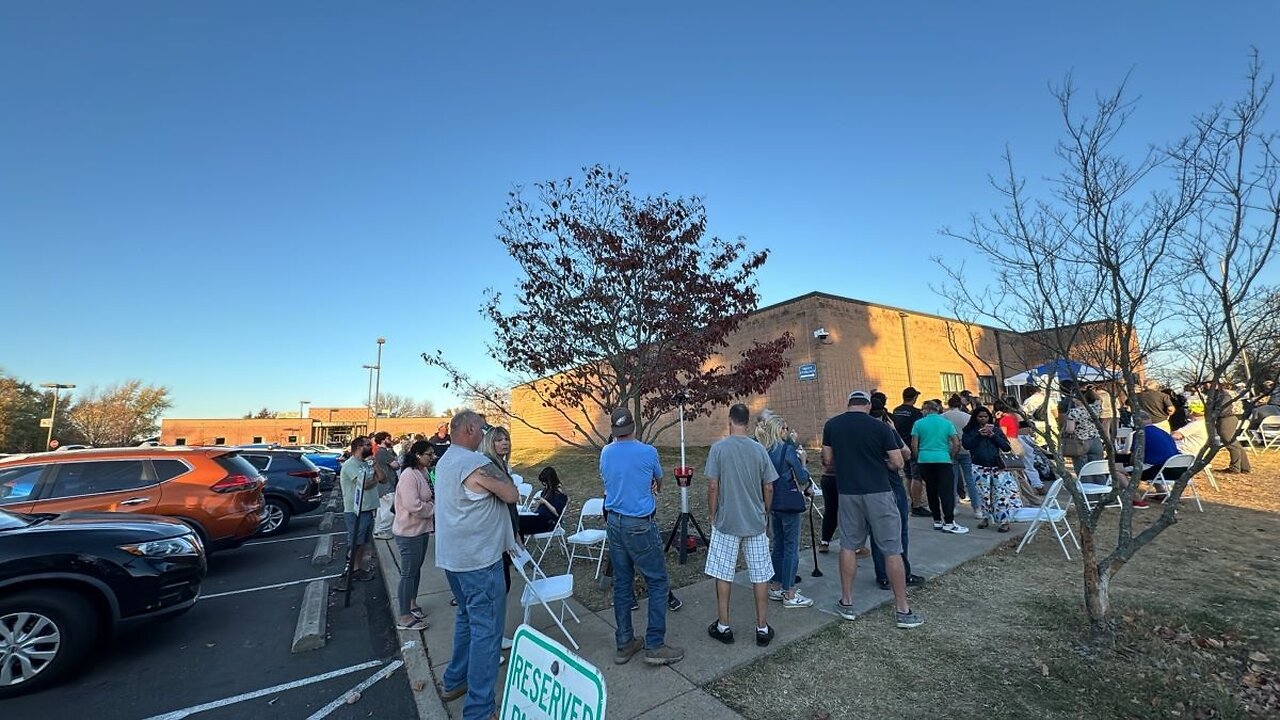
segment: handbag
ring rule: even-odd
[[[1000,455],[1003,468],[1009,470],[1021,470],[1026,468],[1024,458],[1012,452],[1001,451]]]
[[[1068,434],[1064,433],[1061,438],[1060,449],[1063,456],[1070,457],[1077,457],[1087,454],[1087,449],[1085,443],[1073,434]]]

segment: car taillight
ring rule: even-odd
[[[289,476],[305,478],[314,480],[319,478],[319,472],[315,470],[304,470],[302,471],[293,471],[288,473]]]
[[[256,477],[240,474],[233,474],[226,477],[214,484],[211,488],[214,492],[223,493],[229,493],[252,489],[256,486],[258,481]]]

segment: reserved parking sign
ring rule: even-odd
[[[602,720],[605,716],[607,697],[604,675],[595,667],[546,635],[527,625],[520,625],[516,631],[509,659],[500,718],[504,720],[545,719],[570,720]]]

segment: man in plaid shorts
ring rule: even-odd
[[[708,628],[710,636],[726,644],[735,642],[729,623],[730,594],[740,547],[745,558],[754,595],[756,614],[756,643],[761,646],[769,645],[774,636],[774,630],[767,624],[768,582],[774,573],[767,534],[767,520],[772,498],[772,483],[778,476],[766,450],[748,434],[749,412],[744,404],[736,404],[729,409],[729,436],[715,443],[710,449],[704,473],[708,480],[708,503],[712,527],[705,572],[716,579],[718,618]]]

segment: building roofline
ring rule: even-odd
[[[931,313],[857,299],[820,291],[812,291],[802,295],[759,308],[750,314],[756,314],[813,298],[818,298],[882,309],[891,311],[908,313],[910,315],[931,318],[944,321],[967,324],[996,332],[1008,333],[1016,335],[1024,334],[1017,331],[985,325],[978,323],[969,323],[954,317],[949,317]]]

